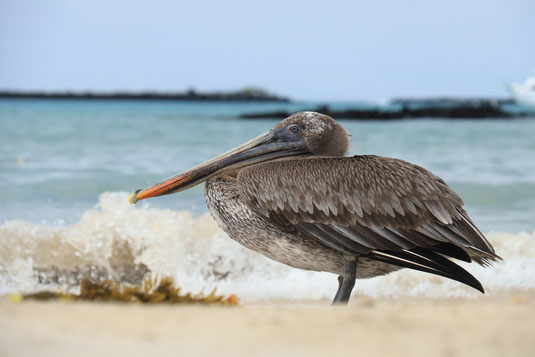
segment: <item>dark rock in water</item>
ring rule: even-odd
[[[278,111],[274,112],[266,112],[252,113],[248,113],[240,115],[240,118],[251,119],[273,119],[271,118],[282,119],[287,117],[290,115],[289,112],[285,111]]]
[[[379,106],[374,108],[356,108],[341,110],[332,110],[326,105],[308,109],[309,110],[319,112],[340,119],[369,120],[390,120],[436,118],[461,119],[507,119],[532,116],[530,117],[535,117],[535,112],[524,111],[520,110],[513,111],[503,106],[515,104],[510,100],[484,99],[424,99],[420,100],[400,99],[395,100],[383,107]],[[249,113],[242,115],[241,118],[252,119],[271,118],[282,119],[294,113],[278,111],[277,112]]]

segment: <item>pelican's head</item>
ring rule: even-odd
[[[307,152],[315,155],[330,156],[344,156],[348,151],[350,144],[350,135],[346,129],[329,116],[315,112],[299,112],[288,117],[275,125],[274,130],[287,130],[290,134],[294,133],[301,139]]]
[[[348,131],[329,116],[314,112],[299,112],[283,120],[277,124],[269,131],[229,151],[201,164],[147,188],[133,192],[130,197],[130,202],[135,203],[140,200],[148,198],[179,192],[201,183],[225,171],[238,169],[259,163],[284,157],[300,155],[344,156],[348,151],[350,142]]]

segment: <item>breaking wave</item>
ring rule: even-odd
[[[85,213],[78,223],[65,227],[53,227],[12,220],[0,225],[0,295],[16,292],[31,292],[43,289],[71,289],[77,286],[80,280],[88,277],[94,280],[116,279],[137,284],[147,272],[161,277],[170,276],[187,292],[209,292],[216,287],[219,294],[237,294],[243,301],[250,302],[272,299],[332,299],[338,283],[333,274],[301,271],[270,260],[239,245],[226,236],[208,214],[195,218],[187,211],[162,210],[146,206],[136,207],[128,205],[128,193],[103,193],[96,208]],[[489,268],[460,263],[481,281],[488,294],[494,295],[513,289],[535,289],[535,231],[518,233],[501,232],[488,234],[488,238],[504,261]],[[358,281],[356,287],[357,294],[375,297],[410,296],[425,297],[477,297],[480,293],[461,284],[447,279],[405,269],[384,277]]]

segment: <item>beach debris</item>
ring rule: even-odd
[[[239,305],[238,299],[235,294],[227,297],[221,295],[217,295],[215,288],[209,295],[187,293],[183,295],[180,294],[181,288],[176,286],[172,278],[168,278],[159,279],[148,275],[140,284],[135,285],[125,284],[118,281],[111,280],[107,280],[100,282],[93,282],[89,279],[85,279],[80,282],[80,290],[79,294],[59,292],[42,291],[25,295],[17,294],[12,294],[7,299],[12,302],[21,302],[27,300],[31,300],[46,301],[51,300],[74,301],[98,301],[155,304],[161,303],[176,304],[226,305],[229,306],[235,306]]]

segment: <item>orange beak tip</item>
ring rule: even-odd
[[[137,190],[133,192],[132,192],[130,196],[129,197],[129,203],[132,205],[137,203],[138,201],[138,199],[136,197],[137,193],[141,190]]]

